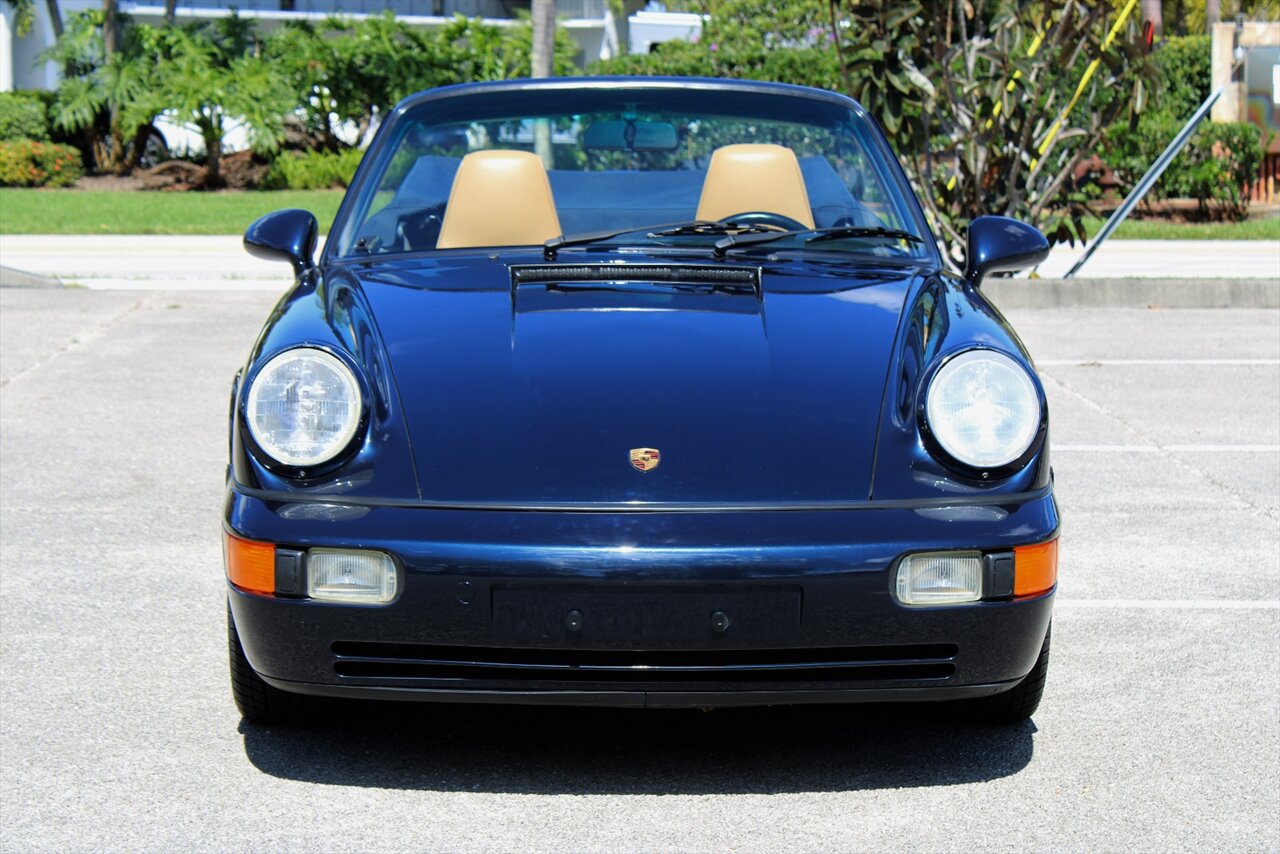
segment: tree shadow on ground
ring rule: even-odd
[[[247,757],[258,769],[279,778],[326,784],[416,790],[535,794],[735,794],[831,791],[936,786],[985,781],[1012,775],[1030,763],[1035,724],[990,728],[948,722],[945,706],[934,704],[898,706],[809,706],[679,711],[326,701],[314,705],[315,723],[295,728],[240,725]]]

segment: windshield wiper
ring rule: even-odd
[[[569,246],[585,245],[607,240],[634,232],[645,232],[648,238],[679,236],[757,234],[764,232],[767,227],[752,223],[741,223],[704,220],[689,221],[645,226],[637,226],[568,236],[562,235],[545,242],[543,248],[544,259],[552,262],[560,249]],[[778,232],[769,229],[770,234]]]
[[[741,248],[768,243],[787,238],[802,235],[811,235],[804,240],[805,245],[823,241],[847,238],[874,238],[902,240],[923,245],[924,240],[918,236],[905,231],[879,227],[838,226],[800,231],[774,232],[763,234],[730,235],[716,242],[713,253],[718,258],[723,258],[730,249]]]

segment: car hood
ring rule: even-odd
[[[677,265],[503,265],[490,258],[483,262],[366,264],[354,271],[376,319],[398,390],[424,499],[518,505],[783,502],[866,499],[870,490],[879,414],[899,316],[916,268],[780,263],[762,268],[727,263],[695,269]],[[645,472],[632,465],[632,451],[656,449],[659,464]]]

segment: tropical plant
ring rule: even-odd
[[[159,52],[158,32],[151,27],[126,26],[117,50],[107,55],[103,34],[104,16],[102,10],[86,10],[73,15],[67,20],[62,34],[42,58],[56,63],[63,69],[63,79],[58,88],[51,110],[52,123],[58,129],[82,134],[96,172],[122,173],[131,170],[141,156],[157,110],[149,97],[155,83],[154,73]]]
[[[251,148],[258,153],[276,153],[284,140],[284,119],[296,106],[291,93],[282,85],[270,63],[261,56],[251,22],[234,15],[208,23],[160,29],[161,57],[154,70],[154,85],[146,101],[149,110],[166,111],[178,122],[200,133],[205,145],[206,188],[220,187],[224,139],[236,121],[244,126]]]
[[[285,25],[265,39],[263,53],[301,104],[302,120],[309,147],[336,150],[344,145],[338,127],[349,122],[361,138],[377,117],[389,111],[401,98],[418,91],[463,82],[528,76],[532,36],[527,15],[513,26],[502,28],[457,15],[437,31],[411,27],[387,13],[362,19],[329,18],[317,27],[307,23]],[[558,30],[554,70],[561,75],[575,74],[573,39],[566,33]]]
[[[710,18],[698,45],[665,45],[650,57],[611,60],[597,66],[597,70],[760,78],[842,89],[858,99],[886,130],[953,258],[963,253],[963,233],[970,219],[986,212],[1021,217],[1043,228],[1054,241],[1082,238],[1087,196],[1072,180],[1078,163],[1093,150],[1112,119],[1142,100],[1151,82],[1138,42],[1136,21],[1115,30],[1115,15],[1107,5],[1064,0],[909,0],[791,0],[782,11],[758,0],[708,0]]]
[[[954,257],[963,253],[962,233],[973,216],[990,213],[1018,217],[1038,226],[1056,243],[1086,238],[1082,222],[1090,195],[1073,180],[1081,160],[1097,148],[1107,127],[1124,111],[1140,107],[1154,78],[1144,59],[1135,20],[1122,23],[1106,5],[1062,0],[1026,3],[1009,0],[894,3],[876,0],[841,7],[850,25],[842,31],[843,55],[855,92],[883,123],[900,152],[914,152],[903,160]]]

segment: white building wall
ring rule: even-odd
[[[8,4],[0,5],[0,92],[13,91],[13,36],[11,27],[12,7]]]
[[[53,27],[47,13],[46,3],[38,2],[33,6],[34,18],[30,31],[23,37],[17,37],[12,6],[7,3],[0,3],[0,91],[31,89],[51,89],[57,86],[58,76],[56,64],[39,61],[39,55],[54,43]]]

